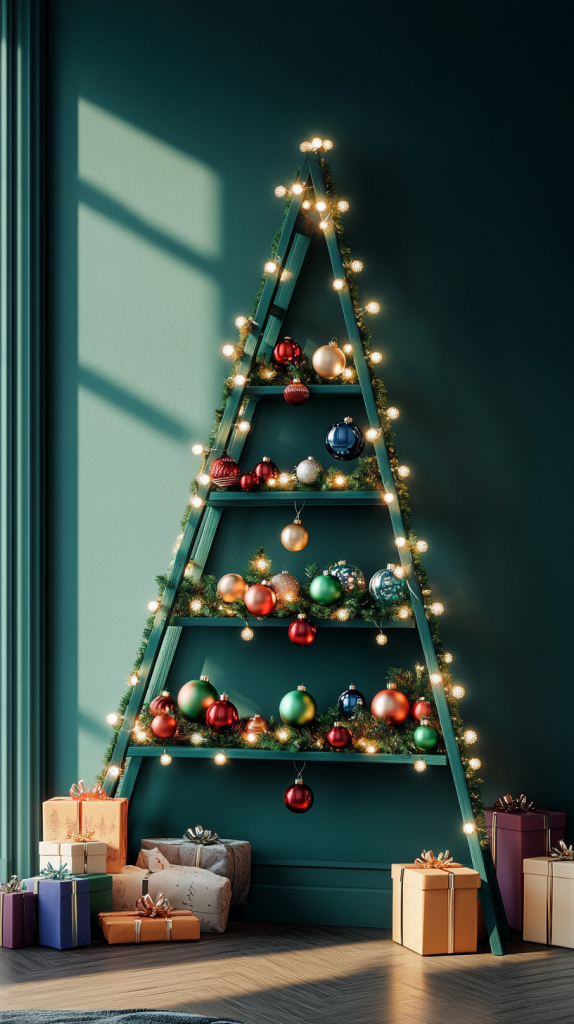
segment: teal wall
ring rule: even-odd
[[[115,708],[138,645],[156,575],[166,569],[196,465],[189,443],[207,438],[227,364],[220,352],[238,313],[249,311],[282,210],[272,188],[294,174],[300,141],[317,132],[334,139],[333,167],[342,194],[351,201],[345,238],[365,264],[361,294],[382,301],[387,313],[374,324],[390,398],[402,411],[397,431],[400,458],[411,466],[414,527],[431,545],[426,561],[435,597],[446,605],[442,632],[465,688],[464,719],[479,732],[487,802],[503,792],[526,792],[540,804],[574,811],[569,774],[569,579],[561,563],[569,561],[570,333],[565,221],[570,214],[569,88],[565,78],[567,5],[520,3],[331,3],[310,13],[275,9],[264,3],[219,3],[216,20],[206,5],[156,0],[54,0],[49,10],[51,483],[50,540],[49,788],[63,794],[76,777],[93,778],[109,737],[104,715]],[[283,810],[281,793],[294,775],[289,765],[175,763],[166,770],[147,763],[133,805],[131,837],[178,834],[195,822],[253,842],[257,865],[251,916],[324,922],[387,923],[388,865],[432,846],[466,857],[450,773],[438,766],[421,777],[404,767],[315,765],[306,774],[317,795],[313,812],[299,819]],[[199,629],[181,643],[171,688],[204,670],[245,709],[272,713],[286,688],[304,680],[321,703],[330,702],[351,679],[374,694],[389,664],[409,667],[418,656],[417,639],[405,631],[379,650],[368,633],[345,643],[338,631],[301,653],[277,631],[262,631],[251,645]],[[348,558],[370,573],[388,560],[392,547],[388,521],[365,508],[354,515],[308,513],[311,541],[304,555],[285,555],[277,536],[290,517],[279,510],[251,517],[229,512],[208,568],[215,573],[240,569],[257,544],[266,544],[277,569],[301,570],[307,559]],[[334,402],[260,409],[261,434],[249,436],[245,465],[268,453],[286,469],[310,453],[324,460],[324,426],[350,411],[363,423],[359,404]],[[310,350],[343,332],[323,251],[315,243],[288,330]],[[380,865],[363,871],[320,867],[327,861]]]

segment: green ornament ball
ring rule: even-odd
[[[219,695],[216,689],[209,681],[209,677],[201,676],[199,680],[188,681],[179,691],[177,700],[180,711],[189,721],[199,721],[204,719],[207,708],[215,701],[219,700]]]
[[[311,583],[309,590],[312,600],[323,606],[329,605],[340,599],[343,593],[343,588],[339,580],[329,574],[328,570],[322,574],[314,578]]]
[[[432,727],[428,725],[419,725],[415,730],[413,736],[415,744],[419,749],[426,750],[431,750],[436,746],[438,739],[437,731]]]
[[[317,711],[317,706],[315,700],[306,690],[305,686],[299,686],[296,690],[290,691],[282,698],[279,709],[280,716],[286,725],[295,726],[302,726],[310,722],[315,718]]]

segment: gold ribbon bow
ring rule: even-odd
[[[136,904],[136,909],[141,917],[164,917],[169,915],[172,911],[172,907],[168,900],[164,897],[162,893],[159,893],[155,903],[152,897],[148,894],[139,898]]]
[[[513,813],[524,812],[522,813],[533,812],[538,810],[535,806],[533,801],[528,801],[527,797],[522,793],[519,798],[513,798],[510,794],[506,794],[498,799],[495,804],[495,810],[500,811]]]
[[[12,875],[9,881],[5,883],[0,884],[0,891],[7,893],[16,893],[24,891],[23,888],[23,883],[19,881],[18,876]]]
[[[444,853],[439,853],[438,857],[435,857],[432,850],[428,851],[423,850],[420,857],[415,858],[415,863],[425,868],[432,868],[445,870],[448,866],[454,862],[454,858],[451,857],[448,850]]]
[[[74,800],[108,800],[107,794],[104,792],[103,787],[100,783],[95,784],[91,789],[87,790],[84,780],[80,780],[70,787],[69,794]]]
[[[196,844],[207,845],[211,845],[217,843],[219,840],[219,835],[215,832],[204,830],[201,825],[198,825],[193,828],[188,828],[182,837]]]
[[[551,849],[550,854],[552,858],[560,860],[574,860],[574,849],[571,844],[568,848],[564,841],[560,839],[558,846]]]
[[[67,834],[68,839],[75,843],[85,843],[91,841],[95,833],[95,829],[85,828],[81,831],[70,829]]]

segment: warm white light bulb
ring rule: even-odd
[[[297,195],[301,195],[304,191],[304,187],[301,183],[301,182],[296,181],[292,186],[292,190],[293,194]]]
[[[197,613],[201,611],[203,604],[200,599],[193,599],[190,603],[189,607],[193,613]]]
[[[278,264],[271,260],[265,263],[264,268],[265,273],[272,275],[276,272],[278,268]]]
[[[341,608],[336,611],[336,616],[338,620],[343,622],[349,620],[349,612],[347,608]]]
[[[190,740],[194,746],[198,746],[204,742],[204,738],[201,734],[196,732],[191,735]]]
[[[196,494],[191,499],[190,504],[195,508],[201,508],[204,504],[203,500],[200,496]]]
[[[268,563],[266,559],[260,558],[256,563],[257,568],[262,572],[264,572],[268,567]]]
[[[235,347],[230,344],[225,344],[222,349],[223,355],[229,358],[233,357],[235,353]]]
[[[300,144],[300,151],[303,152],[307,152],[311,151],[313,147],[312,146],[311,142],[307,141],[305,141]]]
[[[106,722],[110,725],[116,725],[119,720],[119,716],[115,713],[111,713],[106,716]]]
[[[388,642],[388,638],[383,632],[379,632],[376,637],[376,642],[378,645],[383,646]]]
[[[207,486],[210,482],[210,478],[209,474],[205,473],[201,473],[198,477],[198,483],[203,486]]]
[[[157,612],[160,607],[161,602],[155,598],[154,600],[150,601],[147,606],[149,611],[153,614]]]
[[[331,140],[325,139],[322,146],[323,150],[328,151],[332,150],[333,146],[333,142]]]
[[[375,745],[371,744],[369,744],[366,748],[366,753],[371,754],[372,754],[376,753],[378,749]]]
[[[415,770],[420,773],[424,772],[427,768],[427,764],[425,760],[420,759],[415,761],[413,766]]]
[[[251,428],[251,424],[247,421],[244,420],[237,423],[237,428],[241,433],[246,434]]]
[[[419,553],[423,553],[427,551],[429,546],[427,542],[423,540],[417,540],[415,544],[415,548]]]
[[[344,288],[345,284],[345,283],[344,279],[338,278],[337,278],[333,280],[333,286],[334,290],[339,291],[340,291]]]
[[[319,228],[323,231],[325,231],[328,229],[329,223],[327,220],[321,220],[319,224]]]
[[[194,444],[191,449],[192,453],[197,456],[202,455],[203,455],[205,450],[203,445],[201,444]]]
[[[334,479],[334,483],[338,486],[343,486],[345,482],[345,478],[344,475],[338,474]]]
[[[266,482],[268,487],[275,487],[278,480],[274,477],[270,477]]]
[[[172,757],[164,750],[163,754],[160,757],[160,764],[164,766],[169,766],[172,762]]]
[[[312,204],[309,200],[304,200],[302,203],[302,208],[306,210],[310,209]]]
[[[398,579],[403,579],[405,576],[405,569],[399,565],[395,565],[392,571],[394,576]]]
[[[248,625],[241,630],[241,637],[245,642],[251,641],[254,637],[254,632]]]
[[[451,691],[452,696],[456,699],[461,699],[465,696],[465,692],[466,692],[464,687],[458,684],[452,686]]]
[[[430,606],[430,610],[433,614],[438,616],[444,613],[444,606],[439,602],[433,602]]]
[[[469,835],[474,834],[476,830],[476,826],[474,822],[468,822],[463,825],[462,829],[464,834]]]
[[[401,536],[395,538],[395,545],[400,549],[404,548],[406,546],[407,542],[405,537]]]
[[[348,202],[344,200],[342,200],[337,203],[337,207],[339,211],[339,212],[343,213],[348,211],[350,207]]]
[[[286,742],[289,738],[290,735],[287,729],[279,729],[276,734],[277,739],[281,742]]]
[[[476,731],[471,729],[467,729],[463,734],[465,742],[469,745],[473,744],[477,741],[478,737]]]
[[[371,441],[375,441],[380,435],[380,428],[369,428],[366,432],[366,436],[367,440]]]
[[[364,265],[362,261],[358,260],[352,260],[349,266],[351,270],[355,273],[360,273],[364,269]]]
[[[138,729],[134,731],[134,739],[138,742],[144,742],[147,738],[147,734],[143,731]]]
[[[398,467],[397,472],[398,476],[402,479],[406,479],[410,474],[410,468],[404,465]]]
[[[381,362],[383,358],[382,354],[377,351],[375,351],[370,354],[370,358],[373,363],[377,364]]]
[[[389,407],[387,410],[387,417],[391,420],[396,420],[400,414],[398,408],[394,407]]]
[[[246,377],[242,374],[238,374],[233,377],[233,383],[237,386],[242,386],[244,385],[246,381]]]
[[[453,655],[450,653],[446,653],[443,655],[443,659],[446,664],[451,664],[453,661]]]
[[[353,350],[353,345],[349,343],[345,343],[347,344],[343,345],[343,350],[345,354],[351,354]]]
[[[249,743],[256,743],[259,737],[256,733],[248,733],[246,737],[246,738]]]
[[[392,492],[385,492],[383,496],[385,503],[390,504],[394,501],[394,496]]]
[[[411,613],[409,608],[405,606],[398,609],[398,616],[401,620],[405,620],[409,618]]]
[[[287,194],[287,189],[284,185],[280,185],[275,188],[274,192],[277,198],[284,198]]]
[[[227,764],[228,758],[224,751],[219,751],[214,757],[214,761],[216,765],[221,766]]]
[[[235,319],[235,326],[239,329],[243,328],[248,324],[248,320],[245,316],[241,315]]]
[[[290,482],[290,478],[289,474],[282,472],[279,476],[279,483],[283,486],[285,486]]]
[[[482,762],[479,758],[470,758],[468,762],[469,767],[473,770],[480,770]]]
[[[354,370],[350,367],[345,367],[342,372],[341,375],[343,378],[348,380],[352,379],[354,375]]]
[[[316,150],[322,147],[323,143],[322,139],[318,137],[314,137],[311,141],[311,146],[313,150]]]
[[[439,673],[431,673],[430,675],[430,679],[431,683],[435,684],[439,684],[442,680],[442,675]]]
[[[367,303],[365,307],[365,311],[370,314],[373,315],[377,314],[381,311],[381,307],[379,303],[375,301],[370,301],[372,302]]]
[[[112,777],[117,778],[120,774],[120,768],[117,766],[111,765],[108,769],[108,774]]]
[[[324,212],[327,208],[327,204],[324,200],[320,200],[316,202],[315,207],[319,212]]]

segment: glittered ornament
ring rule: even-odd
[[[165,713],[162,713],[155,716],[151,723],[151,732],[158,738],[165,739],[170,738],[175,734],[177,727],[176,719],[170,715]]]
[[[316,637],[316,628],[312,623],[308,621],[304,613],[300,613],[297,618],[290,625],[288,631],[289,639],[298,646],[308,646],[313,643]]]
[[[419,749],[426,750],[431,750],[436,746],[438,739],[438,733],[433,727],[429,725],[427,719],[423,718],[420,725],[416,728],[413,734],[413,738],[416,745]]]
[[[247,720],[242,736],[243,740],[248,742],[252,742],[261,735],[269,731],[269,726],[265,719],[258,714],[256,714]]]
[[[343,588],[339,580],[330,574],[328,569],[314,578],[311,582],[309,590],[310,595],[313,601],[323,606],[327,606],[339,600],[343,593]]]
[[[277,597],[277,607],[282,607],[284,604],[298,601],[300,594],[300,586],[298,580],[285,569],[282,572],[273,576],[269,582]]]
[[[307,387],[297,379],[294,379],[290,384],[285,387],[283,394],[287,403],[293,406],[299,406],[303,404],[308,400],[310,393]]]
[[[351,417],[345,417],[345,419],[334,423],[327,432],[325,439],[325,446],[332,457],[340,461],[350,461],[359,457],[365,448],[365,439],[361,430],[353,424]]]
[[[271,461],[269,457],[265,456],[253,469],[253,473],[260,483],[266,483],[270,478],[279,476],[278,467]]]
[[[327,739],[331,746],[337,749],[344,749],[352,745],[352,734],[350,730],[336,721],[327,735]]]
[[[366,584],[364,576],[361,570],[357,567],[346,562],[346,560],[340,560],[334,565],[329,568],[330,575],[339,581],[343,590],[347,593],[362,591],[366,589]]]
[[[404,722],[409,713],[410,707],[407,697],[401,692],[396,689],[396,684],[389,683],[388,688],[377,693],[373,699],[371,706],[371,712],[376,718],[383,719],[388,726],[396,726]]]
[[[217,487],[226,488],[236,484],[240,475],[240,468],[236,461],[226,454],[212,463],[209,473],[212,481]]]
[[[315,700],[306,690],[305,685],[299,685],[296,690],[289,691],[282,699],[279,708],[279,713],[284,723],[291,726],[303,726],[315,718],[317,711],[317,706]]]
[[[226,603],[232,603],[241,599],[244,595],[247,589],[248,585],[240,574],[232,573],[228,573],[219,580],[217,587],[217,592],[220,598]]]
[[[273,358],[276,365],[285,366],[293,363],[296,364],[300,361],[302,354],[302,349],[293,339],[287,336],[276,344],[273,351]]]
[[[240,477],[239,483],[242,491],[248,492],[254,490],[258,486],[260,482],[258,477],[253,473],[248,472],[244,474]]]
[[[350,684],[348,689],[341,694],[338,699],[339,710],[344,717],[348,719],[353,718],[358,707],[365,706],[366,702],[363,694],[357,690],[355,684]]]
[[[149,711],[151,715],[166,714],[170,714],[176,706],[174,699],[171,696],[168,691],[164,691],[152,700],[149,705]]]
[[[296,476],[299,483],[307,485],[316,483],[319,477],[323,472],[323,466],[312,456],[310,456],[296,466]]]
[[[342,350],[338,347],[336,339],[333,339],[328,345],[322,346],[315,351],[312,358],[312,363],[316,373],[321,377],[328,380],[333,379],[341,374],[345,368],[346,364],[346,357]]]
[[[263,617],[269,615],[274,610],[277,600],[275,593],[267,583],[263,582],[264,583],[251,585],[244,594],[244,602],[246,607],[251,614],[259,617]]]
[[[177,700],[180,711],[188,720],[199,721],[203,719],[209,706],[219,698],[216,688],[209,682],[209,676],[201,676],[199,680],[192,680],[186,683],[179,691]]]
[[[284,802],[287,809],[294,813],[300,814],[309,811],[313,805],[314,801],[314,796],[313,792],[309,786],[305,784],[301,778],[297,778],[294,784],[287,789],[284,796]]]
[[[293,522],[284,528],[281,534],[281,541],[284,547],[290,551],[297,552],[306,547],[309,539],[309,535],[307,530],[301,523],[300,519],[296,518]]]
[[[405,584],[404,579],[399,579],[395,576],[393,571],[396,566],[392,563],[388,563],[386,569],[377,571],[370,580],[369,587],[369,592],[374,599],[380,601],[386,601],[400,599],[405,596]]]
[[[221,730],[230,728],[238,719],[238,713],[236,707],[230,702],[227,694],[222,694],[219,698],[210,705],[206,713],[206,723],[210,729],[217,732]]]
[[[414,719],[419,720],[426,719],[431,713],[432,708],[430,702],[424,698],[419,698],[411,708],[411,714]]]

